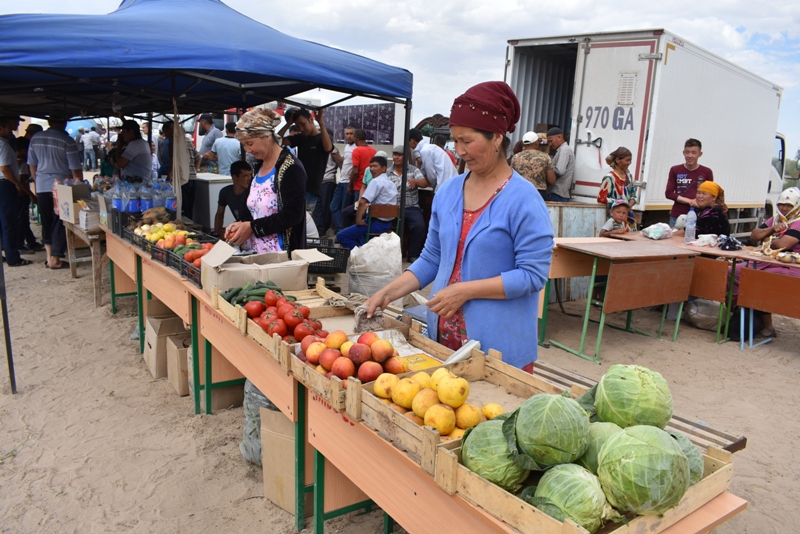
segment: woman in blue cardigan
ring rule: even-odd
[[[504,362],[532,372],[537,355],[538,294],[547,282],[553,246],[553,233],[546,205],[534,186],[510,168],[505,157],[510,142],[505,133],[513,132],[520,115],[518,100],[508,85],[502,82],[486,82],[473,87],[454,101],[450,117],[451,136],[458,154],[468,165],[469,171],[442,184],[436,194],[425,247],[420,257],[401,276],[367,300],[369,317],[376,307],[384,308],[392,301],[433,283],[427,314],[429,337],[455,350],[470,338],[480,341],[482,350],[495,349],[502,352]]]

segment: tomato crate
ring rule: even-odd
[[[435,429],[421,426],[395,410],[374,394],[374,382],[362,384],[356,379],[350,378],[347,390],[347,413],[350,418],[360,421],[402,450],[428,474],[434,477],[437,458],[437,447],[443,439]],[[500,353],[492,350],[488,356],[478,350],[473,350],[469,360],[423,369],[430,374],[440,367],[445,367],[459,377],[467,380],[470,385],[470,392],[466,402],[480,406],[489,403],[498,403],[508,412],[513,411],[528,397],[541,393],[562,394],[564,388],[502,362]],[[442,360],[446,359],[453,351],[434,342],[417,331],[414,325],[411,330],[410,342]],[[400,377],[412,376],[416,371],[410,371]],[[450,441],[460,443],[462,438],[455,438]]]
[[[180,272],[181,276],[194,283],[197,287],[202,288],[201,268],[196,267],[190,264],[184,260],[181,260],[180,265]]]
[[[457,494],[506,524],[515,532],[524,533],[535,532],[541,534],[588,533],[584,529],[570,520],[560,522],[518,497],[472,472],[461,463],[461,442],[456,440],[438,445],[435,469],[435,479],[439,486],[450,495]],[[607,522],[597,534],[625,534],[662,532],[727,490],[730,484],[733,472],[732,454],[712,444],[703,455],[704,463],[703,478],[689,488],[677,506],[660,515],[639,516],[630,514],[622,524]]]

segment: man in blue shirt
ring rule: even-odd
[[[216,161],[218,164],[218,174],[226,176],[232,176],[230,169],[232,163],[241,160],[243,152],[241,143],[235,137],[236,124],[233,120],[225,125],[226,135],[217,139],[212,146],[208,158],[211,161]]]
[[[337,241],[344,247],[352,249],[365,243],[367,235],[367,222],[363,219],[369,204],[384,205],[398,205],[398,189],[386,173],[388,163],[386,158],[377,155],[370,161],[370,170],[374,177],[367,186],[360,198],[357,207],[356,224],[340,231],[337,235]],[[392,220],[372,217],[371,230],[378,233],[388,232],[391,228]]]

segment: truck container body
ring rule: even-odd
[[[769,208],[768,196],[777,196],[782,188],[782,177],[772,164],[775,156],[783,169],[783,138],[776,135],[782,88],[665,30],[657,29],[510,40],[507,52],[505,78],[520,100],[523,115],[512,140],[516,141],[527,131],[541,132],[556,124],[563,129],[576,156],[573,200],[595,203],[602,177],[610,170],[604,158],[621,145],[631,150],[633,156],[630,171],[640,191],[636,210],[645,210],[652,220],[663,220],[672,203],[665,194],[670,167],[683,163],[683,145],[688,138],[701,140],[703,155],[698,162],[712,169],[715,180],[723,187],[729,208]]]

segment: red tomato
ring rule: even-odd
[[[287,303],[288,301],[282,294],[277,300],[275,306],[278,308]]]
[[[257,301],[252,301],[246,303],[244,307],[248,315],[248,317],[253,318],[257,317],[264,312],[265,306],[263,302]]]
[[[310,314],[310,309],[306,306],[300,306],[296,309],[303,315],[304,318],[308,319]]]
[[[201,260],[199,257],[192,262],[193,266],[198,268],[202,268]]]
[[[318,337],[325,339],[329,334],[327,331],[323,330],[317,330],[315,334]]]
[[[281,306],[278,307],[277,311],[277,315],[282,318],[283,317],[288,313],[294,311],[294,307],[290,304],[286,303]]]
[[[265,310],[261,315],[262,318],[268,318],[271,320],[277,318],[277,315],[275,311]]]
[[[202,249],[205,250],[211,250],[214,246],[214,244],[212,243],[203,243],[202,245]]]
[[[320,330],[322,329],[322,325],[321,321],[315,320],[311,320],[309,319],[308,321],[315,330]]]
[[[301,323],[295,327],[294,332],[294,336],[298,341],[302,341],[305,337],[314,333],[313,329],[305,324]]]
[[[285,314],[283,318],[286,323],[288,328],[292,330],[303,322],[303,317],[301,313],[297,310],[293,310]]]
[[[272,335],[277,334],[282,337],[287,335],[288,332],[286,323],[280,319],[276,319],[268,323],[267,333],[272,336]]]
[[[266,332],[268,331],[269,323],[272,320],[268,320],[262,317],[258,318],[252,320],[262,328],[262,330]]]
[[[283,341],[289,344],[294,344],[298,342],[293,336],[287,335],[282,338]]]
[[[279,293],[273,290],[269,290],[265,295],[264,299],[267,306],[275,306],[279,298]]]

